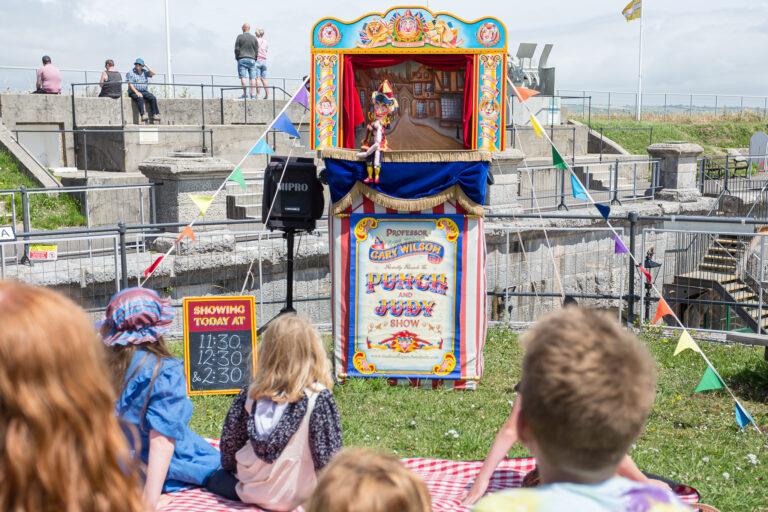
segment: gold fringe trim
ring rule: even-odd
[[[438,151],[410,151],[388,150],[381,153],[383,162],[398,163],[434,163],[492,161],[492,153],[484,151],[450,150]],[[328,158],[351,161],[363,161],[357,157],[358,150],[354,150],[337,148],[327,148],[318,151],[321,158]]]
[[[353,187],[348,194],[333,205],[333,214],[337,216],[345,215],[345,211],[351,207],[355,200],[362,195],[375,203],[387,208],[399,211],[421,211],[433,208],[450,200],[455,200],[465,209],[468,215],[480,217],[485,217],[484,208],[468,198],[459,185],[455,185],[437,194],[428,197],[416,199],[404,199],[396,198],[374,190],[358,181]]]

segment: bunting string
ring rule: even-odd
[[[562,300],[565,300],[565,292],[559,270],[547,232],[542,214],[542,210],[536,192],[532,175],[532,171],[527,161],[527,155],[521,142],[520,147],[523,154],[522,166],[526,173],[530,189],[532,192],[533,203],[540,220],[547,250],[549,256],[553,267],[553,272]],[[511,98],[507,96],[507,101],[511,109]],[[527,95],[525,99],[539,93],[536,91],[532,91],[536,94]],[[514,89],[516,96],[521,98],[516,89]],[[515,218],[513,213],[513,220],[520,220]],[[532,116],[534,113],[530,112]]]
[[[261,253],[261,248],[263,229],[259,233],[258,243],[259,251],[257,256],[259,265],[259,317],[264,318],[264,297],[263,274],[263,269]],[[272,198],[264,224],[269,221],[276,201],[277,195],[285,175],[286,170],[295,146],[291,146],[277,185],[275,188],[275,194]],[[256,258],[253,258],[249,264],[241,290],[241,294],[245,293],[248,281],[252,275],[252,271]],[[303,112],[299,125],[303,124],[307,111]]]
[[[187,195],[198,207],[199,213],[189,224],[182,229],[182,233],[193,233],[190,238],[194,239],[193,227],[205,214],[210,206],[225,187],[228,182],[233,181],[240,184],[241,188],[246,189],[245,180],[241,168],[246,159],[250,156],[252,151],[258,146],[270,131],[274,129],[285,132],[293,136],[300,137],[299,133],[290,121],[285,113],[291,104],[297,103],[307,107],[302,101],[301,91],[304,90],[303,101],[306,102],[306,92],[305,85],[310,78],[306,78],[291,96],[274,119],[268,125],[253,145],[244,155],[227,178],[223,180],[214,193],[209,196],[191,194]],[[176,250],[178,243],[173,243],[165,253],[154,261],[143,273],[143,280],[140,279],[138,285],[142,287],[167,258]],[[305,109],[302,119],[307,114]]]
[[[723,384],[724,388],[736,404],[736,417],[738,425],[743,428],[751,423],[757,432],[762,433],[755,420],[741,404],[734,393],[727,384],[706,355],[700,348],[689,334],[687,329],[680,319],[668,305],[661,292],[652,280],[649,273],[642,265],[631,251],[627,251],[626,253],[634,265],[644,274],[649,285],[659,298],[659,307],[664,303],[668,312],[663,314],[663,316],[670,315],[683,331],[678,345],[684,342],[689,346],[685,347],[694,349],[704,360],[707,365],[716,375]],[[562,158],[554,142],[546,131],[542,131],[542,135],[551,147],[553,156],[553,166],[560,168],[570,173],[572,186],[574,197],[581,196],[585,202],[589,202],[603,214],[603,209],[597,208],[598,203],[584,186],[569,164]],[[534,114],[525,102],[531,95],[526,96],[520,92],[525,88],[517,88],[511,80],[507,75],[507,82],[521,104],[527,111],[530,116]],[[605,225],[612,231],[615,238],[619,238],[619,233],[607,217]],[[573,187],[576,183],[579,187]],[[685,340],[683,340],[683,336],[687,336]],[[680,352],[676,349],[676,354]]]

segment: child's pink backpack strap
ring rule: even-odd
[[[306,500],[314,490],[317,480],[309,443],[309,422],[319,393],[323,388],[317,388],[304,390],[308,397],[307,409],[299,427],[279,456],[271,465],[256,457],[249,442],[237,453],[237,477],[239,481],[236,490],[242,501],[275,511],[288,511],[293,510]],[[250,415],[253,405],[250,399],[246,401],[245,407]]]

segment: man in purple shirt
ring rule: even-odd
[[[37,70],[36,77],[36,89],[35,93],[42,94],[61,94],[61,74],[57,67],[52,64],[51,59],[47,54],[42,59],[43,66]]]

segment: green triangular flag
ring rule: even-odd
[[[247,188],[244,176],[240,167],[236,167],[233,171],[228,178],[228,181],[232,181],[238,183],[243,191],[247,190]]]
[[[553,144],[552,149],[552,154],[553,164],[555,168],[565,170],[568,168],[564,160],[557,150]]]
[[[716,373],[712,368],[708,366],[698,385],[695,389],[695,392],[702,392],[706,391],[723,389],[724,387],[723,383]]]

